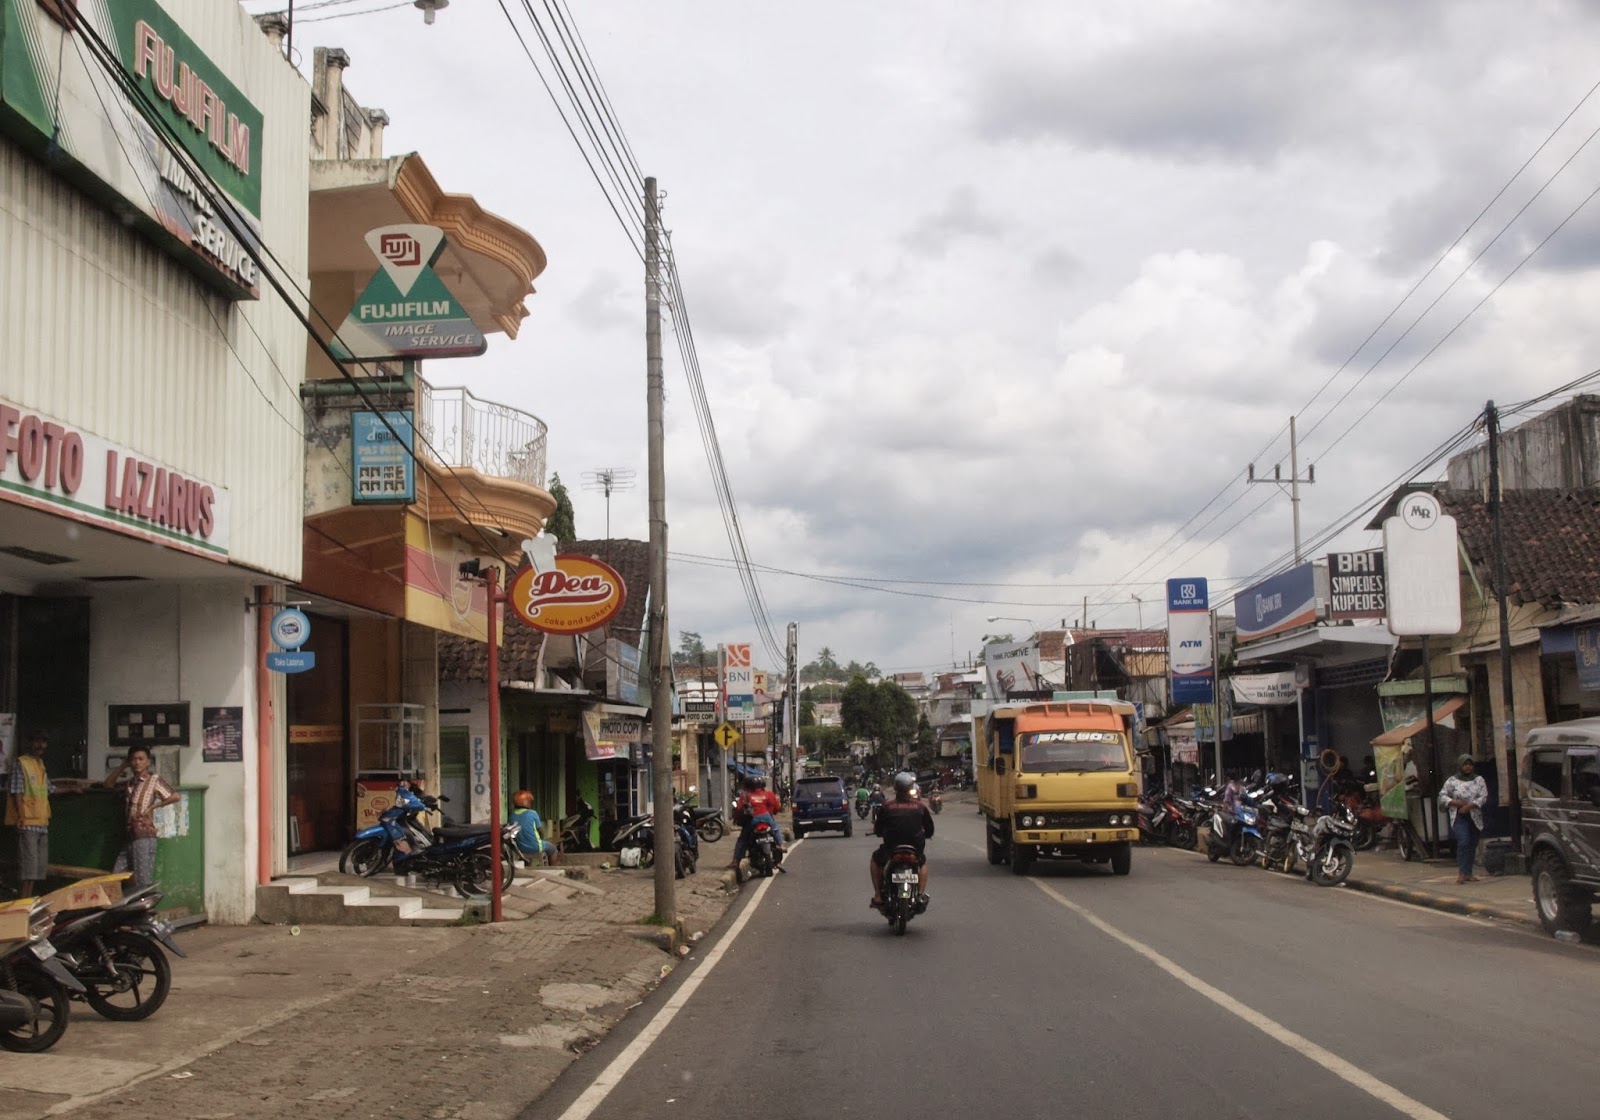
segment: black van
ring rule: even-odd
[[[1592,920],[1592,904],[1600,887],[1600,719],[1591,718],[1546,726],[1531,731],[1521,753],[1520,777],[1523,838],[1533,882],[1533,893],[1540,920],[1548,932],[1569,931],[1584,934]]]

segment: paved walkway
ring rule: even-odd
[[[1479,865],[1475,872],[1480,881],[1464,884],[1456,884],[1457,869],[1453,858],[1430,861],[1406,862],[1395,850],[1377,849],[1357,853],[1354,870],[1347,884],[1350,888],[1450,912],[1500,919],[1535,926],[1540,925],[1533,903],[1531,878],[1523,872],[1490,877]]]

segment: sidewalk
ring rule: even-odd
[[[26,1120],[64,1114],[106,1120],[169,1120],[174,1116],[252,1119],[394,1116],[435,1120],[502,1120],[515,1116],[664,978],[678,958],[668,951],[669,931],[641,924],[654,907],[652,871],[590,870],[579,892],[514,923],[436,928],[325,926],[201,927],[178,935],[188,959],[173,959],[173,985],[167,1004],[146,1022],[109,1023],[75,1002],[68,1032],[52,1051],[39,1055],[0,1053],[0,1120]],[[678,913],[691,940],[714,925],[732,901],[719,871],[710,867],[677,883]]]
[[[1525,874],[1487,875],[1480,865],[1476,872],[1480,881],[1457,885],[1454,857],[1432,861],[1405,862],[1396,851],[1380,848],[1357,853],[1355,867],[1345,885],[1352,889],[1454,913],[1505,920],[1539,928],[1540,924],[1533,904],[1531,879]]]

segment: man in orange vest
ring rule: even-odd
[[[19,880],[19,897],[33,897],[37,887],[47,878],[50,810],[50,785],[44,762],[47,740],[43,731],[35,730],[29,738],[27,753],[19,756],[11,772],[5,823],[17,827],[17,872]]]

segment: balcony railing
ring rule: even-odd
[[[542,489],[545,485],[547,438],[547,425],[535,416],[504,405],[480,400],[462,387],[436,388],[417,378],[417,425],[428,446],[417,448],[424,453],[430,453],[445,466],[471,469],[487,477],[517,480]]]

